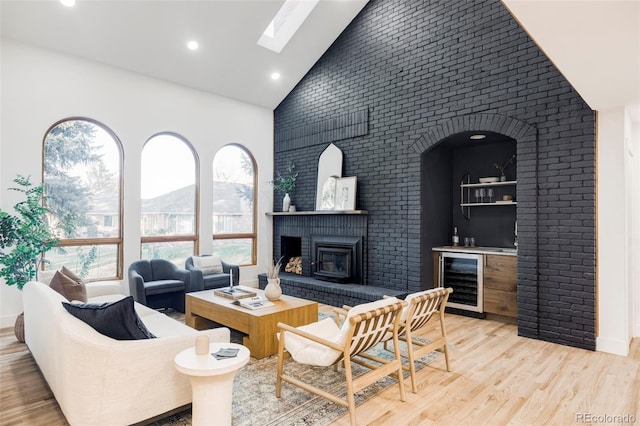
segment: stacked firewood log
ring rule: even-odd
[[[301,275],[302,273],[302,258],[300,257],[292,257],[290,259],[285,267],[285,272],[295,273],[296,274]]]

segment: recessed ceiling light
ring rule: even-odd
[[[475,135],[471,135],[470,138],[472,140],[481,140],[486,138],[486,135],[480,134],[473,134]]]
[[[281,76],[280,73],[276,72],[274,72],[271,74],[271,78],[274,80],[278,80],[280,77]]]
[[[60,0],[61,4],[62,4],[67,7],[73,7],[75,4],[75,0]]]
[[[193,51],[198,49],[199,47],[198,41],[192,40],[187,43],[187,45],[188,49]]]

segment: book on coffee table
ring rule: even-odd
[[[227,288],[218,289],[214,290],[214,295],[224,297],[231,299],[235,299],[234,300],[252,297],[256,297],[258,293],[250,291],[234,287],[225,287]]]
[[[237,300],[232,303],[245,308],[253,310],[259,309],[275,305],[268,300],[258,296],[257,297],[253,297],[249,299],[245,298],[246,299]]]

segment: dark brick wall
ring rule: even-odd
[[[357,208],[368,210],[368,284],[398,290],[414,291],[427,287],[431,280],[424,272],[424,263],[431,260],[431,249],[423,241],[429,230],[423,222],[422,205],[439,201],[423,199],[421,157],[441,140],[463,130],[493,130],[517,140],[519,261],[518,276],[519,331],[521,335],[589,349],[595,349],[595,115],[520,27],[499,0],[476,1],[460,0],[454,1],[372,0],[275,111],[275,170],[283,170],[290,159],[294,161],[300,173],[292,201],[302,210],[314,210],[317,158],[331,140],[344,152],[343,176],[358,176]]]

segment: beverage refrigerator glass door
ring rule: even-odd
[[[483,255],[463,253],[441,252],[439,264],[439,285],[443,287],[449,287],[453,288],[453,292],[449,297],[447,306],[477,312],[483,312]]]

